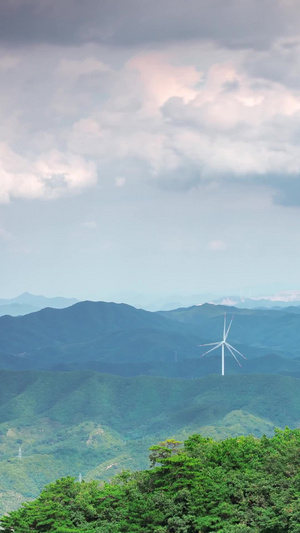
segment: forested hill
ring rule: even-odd
[[[199,432],[203,435],[222,438],[251,434],[258,437],[264,434],[272,435],[275,427],[298,427],[300,418],[300,380],[295,378],[269,375],[227,376],[212,375],[201,379],[187,380],[149,377],[124,378],[95,372],[21,372],[1,371],[0,376],[0,514],[19,506],[21,502],[38,496],[44,485],[60,477],[68,475],[78,476],[80,471],[86,479],[107,479],[123,469],[137,469],[146,468],[148,464],[147,449],[152,443],[172,437],[182,440],[192,433]],[[17,455],[21,446],[22,458]]]
[[[3,518],[2,523],[5,533],[15,532],[20,533],[40,532],[63,533],[93,532],[102,533],[207,533],[215,531],[222,533],[299,533],[300,511],[299,471],[300,465],[300,431],[286,429],[282,432],[277,431],[273,438],[240,437],[218,442],[195,435],[186,440],[182,449],[175,440],[164,441],[150,449],[150,456],[154,469],[136,473],[124,472],[109,483],[99,485],[95,482],[76,482],[71,478],[62,479],[45,488],[37,500]]]
[[[226,360],[226,373],[270,373],[300,376],[300,314],[295,312],[264,310],[252,310],[229,308],[223,306],[205,305],[165,312],[152,313],[123,304],[100,302],[81,302],[65,309],[45,309],[25,316],[15,317],[8,316],[0,317],[0,368],[15,370],[31,369],[72,370],[92,370],[125,376],[147,375],[190,378],[199,377],[220,371],[220,354],[214,352],[201,359],[203,351],[199,345],[219,340],[222,334],[224,312],[236,315],[230,333],[230,342],[248,358],[240,368],[229,354]]]

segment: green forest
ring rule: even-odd
[[[71,477],[63,478],[47,486],[36,500],[26,504],[2,518],[1,524],[5,533],[15,531],[19,533],[45,532],[60,533],[90,532],[105,533],[206,533],[214,531],[226,533],[261,533],[300,532],[300,430],[276,430],[273,437],[241,436],[218,441],[195,434],[182,443],[171,438],[150,448],[150,469],[137,472],[123,471],[108,482],[84,481],[80,482]]]
[[[271,438],[276,427],[282,429],[287,425],[293,429],[299,427],[300,413],[300,396],[299,379],[286,376],[262,375],[221,376],[213,375],[201,379],[187,380],[148,377],[125,378],[92,372],[20,372],[0,371],[0,515],[18,508],[22,502],[37,498],[44,486],[62,477],[83,475],[86,480],[108,480],[125,469],[140,470],[148,468],[148,448],[153,444],[171,437],[181,441],[196,433],[219,440],[250,434],[258,438],[265,434]],[[22,450],[22,460],[17,456],[20,445]]]

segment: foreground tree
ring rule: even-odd
[[[62,479],[46,487],[38,499],[2,518],[4,532],[30,533],[35,532],[70,533],[78,532],[113,533],[204,533],[216,531],[224,533],[263,533],[300,532],[300,430],[287,430],[276,431],[273,438],[239,437],[218,442],[195,435],[189,438],[181,449],[177,441],[169,440],[151,448],[150,453],[153,469],[142,472],[124,472],[117,476],[109,483],[104,483],[99,486],[96,482],[80,483],[71,478]]]

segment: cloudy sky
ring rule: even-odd
[[[140,303],[173,295],[227,294],[300,288],[300,0],[57,0],[0,0],[0,202],[1,298],[12,297],[24,291],[51,296],[59,295]]]

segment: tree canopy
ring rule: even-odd
[[[197,435],[191,436],[183,445],[171,439],[153,447],[150,451],[153,468],[139,472],[124,471],[109,482],[98,483],[94,481],[80,483],[69,477],[61,479],[47,486],[36,500],[26,504],[16,511],[2,518],[1,524],[5,533],[15,532],[20,533],[45,532],[58,533],[88,532],[103,533],[203,533],[216,531],[226,533],[261,533],[300,532],[300,430],[287,429],[283,431],[277,430],[272,438],[263,437],[259,439],[249,436],[217,441]]]

